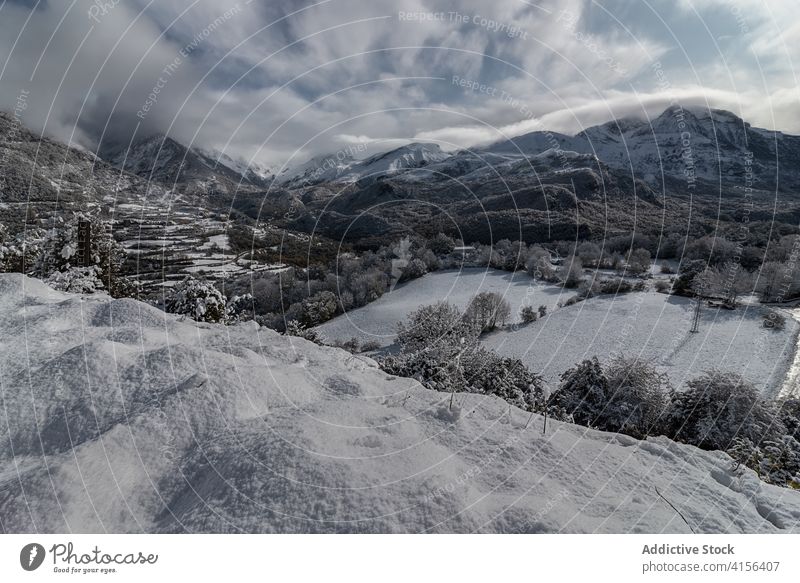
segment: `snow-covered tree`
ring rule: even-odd
[[[632,250],[627,259],[627,267],[629,271],[635,274],[643,274],[649,272],[651,265],[651,257],[650,252],[646,249],[639,248]]]
[[[398,326],[398,340],[402,349],[407,352],[429,352],[435,349],[445,349],[449,351],[457,352],[463,344],[476,342],[477,332],[472,323],[465,319],[457,307],[444,301],[431,305],[424,306],[411,313],[406,322],[400,322]]]
[[[782,431],[779,420],[771,404],[762,398],[759,391],[753,384],[736,374],[711,370],[688,382],[686,390],[672,393],[666,417],[667,435],[681,441],[706,449],[726,450],[732,445],[735,438],[747,438],[758,446],[765,440]]]
[[[599,421],[608,402],[608,380],[596,356],[590,360],[585,360],[562,374],[560,387],[553,395],[552,400],[555,405],[561,407],[574,418],[576,423],[592,427],[596,426]]]
[[[185,315],[195,320],[204,322],[221,323],[225,322],[227,302],[225,296],[213,284],[188,276],[173,288],[172,292],[165,304],[166,311],[170,313]]]
[[[63,286],[72,281],[75,286],[96,291],[103,289],[115,297],[120,297],[134,294],[137,288],[131,283],[120,276],[125,257],[125,250],[111,235],[108,224],[95,215],[76,213],[70,221],[60,221],[59,225],[48,230],[39,246],[39,253],[32,268],[32,274],[42,279],[58,282]],[[77,266],[78,236],[78,223],[83,220],[89,221],[91,228],[91,246],[89,252],[91,264],[76,271]]]
[[[303,324],[307,327],[312,327],[318,325],[331,319],[338,313],[339,303],[335,293],[328,291],[321,291],[306,299],[302,303],[302,314],[301,319]]]
[[[600,261],[602,253],[601,248],[594,242],[587,241],[580,244],[577,248],[577,254],[584,265],[597,266]]]
[[[583,276],[583,268],[581,260],[578,257],[572,256],[565,260],[558,270],[558,277],[565,287],[569,288],[573,288],[578,286],[582,280]]]
[[[425,306],[410,315],[408,322],[399,325],[400,354],[381,358],[381,368],[392,374],[415,378],[428,388],[448,392],[469,392],[496,395],[515,405],[528,410],[541,410],[545,404],[542,380],[525,367],[520,360],[504,358],[479,346],[477,339],[478,328],[461,314],[457,307],[441,302],[430,306]]]
[[[704,272],[707,266],[706,263],[700,260],[693,260],[681,263],[677,277],[672,288],[674,294],[684,296],[693,297],[697,292],[698,287],[702,287],[702,283],[699,279],[696,286],[695,279]]]
[[[609,393],[607,403],[600,415],[601,422],[597,424],[604,430],[621,432],[642,439],[648,435],[661,433],[663,418],[669,398],[670,386],[667,375],[658,371],[653,365],[635,358],[615,356],[604,368]]]
[[[294,320],[287,323],[285,333],[287,336],[291,336],[303,338],[312,342],[319,343],[320,339],[319,335],[315,329],[303,326],[300,322]]]
[[[45,281],[51,288],[61,291],[80,294],[89,294],[104,291],[104,286],[102,282],[102,275],[98,266],[91,266],[87,267],[69,267],[61,271],[54,271]]]
[[[539,317],[537,310],[532,306],[523,306],[520,311],[520,316],[521,320],[525,323],[530,323],[536,321]]]
[[[693,284],[696,292],[706,296],[722,298],[729,306],[735,306],[740,295],[754,291],[754,278],[751,273],[742,268],[740,264],[732,262],[728,262],[718,267],[710,266],[696,276]]]
[[[466,318],[473,321],[475,325],[482,333],[494,330],[498,325],[504,325],[510,316],[511,310],[509,303],[499,294],[494,292],[482,292],[473,297],[465,313]]]
[[[455,243],[453,239],[443,233],[437,233],[428,243],[428,248],[438,255],[447,255],[454,252],[455,247]]]
[[[525,262],[525,267],[527,274],[534,278],[550,282],[557,281],[557,275],[551,261],[551,254],[541,246],[533,245],[528,249],[528,256]]]
[[[225,323],[232,324],[252,319],[254,312],[253,306],[254,300],[253,296],[249,293],[242,295],[235,295],[227,301],[226,308]]]
[[[44,232],[40,229],[27,230],[12,237],[6,225],[0,224],[0,272],[28,272],[34,264],[40,252],[40,248],[45,236]]]

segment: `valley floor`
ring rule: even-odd
[[[766,397],[778,396],[793,361],[800,324],[788,317],[783,331],[763,327],[765,308],[755,304],[747,304],[733,311],[706,307],[702,309],[699,333],[691,333],[694,305],[693,299],[650,292],[597,296],[571,306],[559,308],[557,304],[575,295],[575,291],[534,281],[527,274],[481,269],[435,272],[402,285],[373,303],[335,318],[318,328],[325,340],[378,340],[384,348],[394,343],[396,326],[418,307],[438,301],[447,301],[464,308],[475,294],[484,291],[494,291],[504,296],[511,306],[513,322],[505,328],[484,337],[483,343],[503,355],[520,359],[533,371],[541,374],[552,388],[557,386],[560,375],[582,360],[596,356],[602,361],[618,353],[651,361],[668,374],[674,386],[678,387],[712,367],[741,374],[761,387]],[[519,310],[524,305],[547,305],[549,314],[544,318],[529,324],[519,323]]]

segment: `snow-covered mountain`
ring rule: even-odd
[[[167,195],[167,189],[159,184],[148,184],[146,180],[112,166],[89,151],[67,145],[37,134],[22,126],[13,115],[0,112],[0,222],[14,233],[35,226],[52,226],[53,222],[68,217],[72,211],[84,212],[95,208],[115,209],[120,205],[148,200],[155,204]]]
[[[234,171],[242,177],[242,179],[253,184],[262,185],[267,185],[274,179],[275,169],[258,163],[254,161],[248,161],[242,157],[234,158],[225,153],[215,149],[206,150],[198,148],[197,151],[208,159],[214,161],[215,166],[223,166]]]
[[[387,176],[409,181],[466,176],[473,172],[493,174],[526,171],[519,161],[534,161],[539,168],[570,169],[576,159],[582,164],[590,157],[613,169],[626,172],[654,187],[660,187],[665,179],[671,180],[669,188],[693,189],[699,179],[708,189],[718,185],[736,189],[774,190],[793,191],[800,189],[800,137],[756,128],[730,112],[721,110],[672,106],[652,120],[626,118],[591,127],[573,136],[547,131],[533,132],[468,152],[444,153],[436,143],[413,143],[362,159],[345,150],[319,156],[278,172],[277,185],[288,188],[298,188],[327,183],[371,182]],[[186,147],[168,137],[154,136],[137,142],[130,150],[124,149],[104,153],[105,159],[138,175],[163,183],[191,184],[195,190],[243,187],[267,187],[276,174],[275,170],[233,159],[218,152]]]
[[[253,166],[248,166],[244,161],[237,161],[224,154],[193,147],[189,148],[169,137],[161,135],[154,135],[136,142],[130,147],[119,147],[103,151],[99,154],[115,166],[151,181],[196,194],[213,194],[221,192],[231,193],[241,188],[268,186],[271,176],[268,170]]]
[[[225,327],[188,321],[130,299],[62,294],[20,274],[0,274],[0,386],[4,387],[0,427],[0,530],[7,532],[585,532],[788,532],[800,529],[800,492],[765,485],[752,471],[733,472],[731,458],[659,438],[643,441],[550,420],[543,435],[543,419],[512,407],[497,398],[473,394],[458,395],[451,409],[450,395],[423,389],[416,381],[386,375],[370,359],[276,333],[251,323]]]
[[[511,157],[531,156],[550,150],[591,154],[612,168],[628,171],[652,184],[659,184],[663,176],[682,178],[688,185],[699,179],[711,184],[721,184],[729,187],[796,191],[800,186],[800,137],[753,127],[733,113],[721,110],[672,106],[653,120],[622,119],[591,127],[573,136],[550,132],[534,132],[491,145],[484,151]]]
[[[415,142],[386,152],[379,153],[359,161],[349,154],[341,153],[318,156],[297,167],[281,174],[278,182],[289,187],[307,186],[324,182],[341,182],[350,183],[362,180],[372,180],[385,176],[389,176],[446,160],[452,156],[442,151],[437,144]]]
[[[325,182],[335,182],[351,168],[357,162],[350,152],[340,152],[333,154],[325,154],[316,156],[299,165],[286,168],[278,174],[278,182],[282,185],[289,187],[302,187]]]

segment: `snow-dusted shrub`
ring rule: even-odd
[[[573,256],[566,259],[562,265],[558,268],[558,275],[559,279],[567,289],[576,287],[581,283],[583,276],[583,267],[580,259],[574,256]]]
[[[41,245],[45,238],[44,232],[40,229],[27,230],[14,236],[10,235],[5,225],[0,224],[0,272],[26,272],[32,268],[41,250]]]
[[[586,360],[564,373],[561,378],[561,386],[551,399],[552,403],[562,408],[571,415],[576,423],[608,431],[620,432],[639,438],[661,433],[663,415],[669,399],[669,382],[667,376],[648,363],[623,356],[615,356],[604,368],[596,358]]]
[[[765,327],[776,331],[780,331],[785,329],[786,319],[782,314],[775,310],[768,310],[764,316],[763,325]]]
[[[676,391],[672,393],[665,420],[667,435],[677,440],[706,449],[727,450],[737,437],[750,439],[756,446],[783,430],[773,406],[763,399],[755,386],[737,374],[711,370],[688,382],[686,391]]]
[[[481,292],[472,298],[465,312],[465,317],[475,323],[475,325],[482,333],[494,330],[498,325],[504,325],[510,316],[511,310],[509,303],[499,294],[494,292]]]
[[[545,305],[540,305],[538,308],[539,317],[542,318],[546,317],[547,313],[547,306]]]
[[[355,306],[355,300],[354,295],[349,291],[345,290],[338,294],[338,295],[340,309],[343,313]]]
[[[497,396],[516,406],[529,411],[542,411],[545,405],[545,397],[541,378],[526,368],[522,362],[516,359],[504,358],[475,344],[471,344],[449,353],[443,350],[437,350],[414,352],[402,352],[397,355],[386,357],[380,360],[381,368],[388,373],[416,379],[427,388],[445,392],[469,392]]]
[[[627,261],[627,266],[628,270],[635,274],[643,274],[649,271],[651,266],[651,257],[650,253],[647,249],[637,248],[630,252]]]
[[[733,471],[737,470],[742,465],[753,469],[765,482],[784,487],[800,489],[800,443],[788,434],[772,439],[767,439],[756,446],[748,437],[735,437],[727,451],[734,461]]]
[[[499,397],[515,406],[528,411],[543,411],[545,404],[545,395],[544,388],[541,378],[529,370],[519,359],[504,358],[491,351],[478,347],[463,360],[466,390]]]
[[[527,324],[536,321],[539,317],[537,310],[532,306],[523,306],[520,311],[520,317],[523,322]]]
[[[96,266],[88,267],[69,267],[61,271],[54,271],[45,281],[50,287],[59,291],[81,294],[91,294],[104,290],[100,269]]]
[[[791,487],[796,489],[800,488],[800,442],[787,434],[771,439],[764,440],[759,446],[760,453],[757,472],[764,481],[777,485]]]
[[[652,364],[633,358],[615,356],[604,368],[609,393],[607,403],[600,415],[599,425],[603,430],[620,432],[642,439],[648,435],[661,433],[664,414],[669,401],[670,385],[667,375],[658,371]]]
[[[796,398],[788,398],[779,401],[776,405],[779,417],[785,428],[786,434],[791,436],[800,442],[800,399]]]
[[[612,279],[602,280],[599,284],[599,293],[606,294],[624,294],[633,291],[633,286],[629,281],[622,278],[616,278]]]
[[[380,349],[381,345],[379,341],[373,340],[369,340],[362,343],[360,349],[361,352],[371,352]]]
[[[320,339],[319,335],[315,329],[306,327],[296,320],[287,323],[286,326],[285,335],[290,336],[299,337],[312,342],[319,343]]]
[[[431,305],[423,306],[410,314],[407,321],[398,323],[398,341],[403,351],[407,353],[426,352],[437,350],[443,350],[447,352],[458,352],[463,345],[476,342],[477,332],[473,324],[463,317],[459,309],[454,305],[444,302],[439,302]]]
[[[581,294],[577,294],[564,301],[562,307],[568,307],[584,301],[587,298]]]
[[[755,469],[760,467],[761,457],[760,449],[749,439],[744,437],[735,437],[732,441],[726,453],[730,455],[734,462],[733,470],[736,471],[741,465]]]
[[[655,281],[654,286],[655,290],[659,293],[669,293],[672,288],[672,283],[669,281],[661,279]]]
[[[231,324],[248,320],[253,319],[253,308],[254,300],[252,295],[248,293],[243,295],[236,295],[227,301],[225,317],[225,322]]]
[[[608,402],[608,380],[598,360],[595,356],[590,360],[585,360],[561,375],[561,385],[551,398],[553,404],[564,409],[579,424],[592,427],[596,426]]]
[[[301,321],[308,327],[316,326],[329,320],[338,313],[339,303],[335,294],[329,291],[322,291],[302,301]]]
[[[552,264],[550,252],[537,245],[532,245],[529,250],[527,258],[525,262],[525,270],[533,279],[540,279],[549,282],[554,282],[558,281],[558,276]]]
[[[438,270],[441,266],[441,263],[439,259],[433,251],[429,249],[425,249],[422,253],[420,259],[425,266],[425,273]]]
[[[173,289],[172,293],[165,303],[166,312],[184,315],[198,321],[220,323],[225,321],[226,315],[226,300],[222,292],[209,282],[198,280],[188,275],[184,280],[178,283]]]
[[[424,276],[428,272],[428,268],[423,260],[419,258],[412,258],[405,266],[402,270],[401,276],[399,281],[404,282]]]
[[[439,233],[429,241],[428,244],[429,249],[438,255],[447,255],[453,253],[455,246],[454,240],[450,237],[442,233]]]
[[[342,339],[336,340],[331,345],[342,349],[354,354],[360,352],[360,343],[357,337],[352,337],[346,340]]]

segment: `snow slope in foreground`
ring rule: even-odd
[[[207,531],[350,532],[492,531],[511,532],[687,532],[689,527],[656,490],[677,507],[697,532],[783,532],[800,529],[800,493],[761,484],[751,471],[735,476],[728,457],[658,439],[645,442],[550,421],[544,437],[541,418],[528,415],[494,398],[459,394],[454,411],[448,409],[449,395],[427,391],[410,380],[387,376],[367,359],[282,336],[249,323],[228,328],[183,321],[136,301],[61,294],[21,275],[0,275],[0,430],[0,528],[4,531],[78,532]]]

